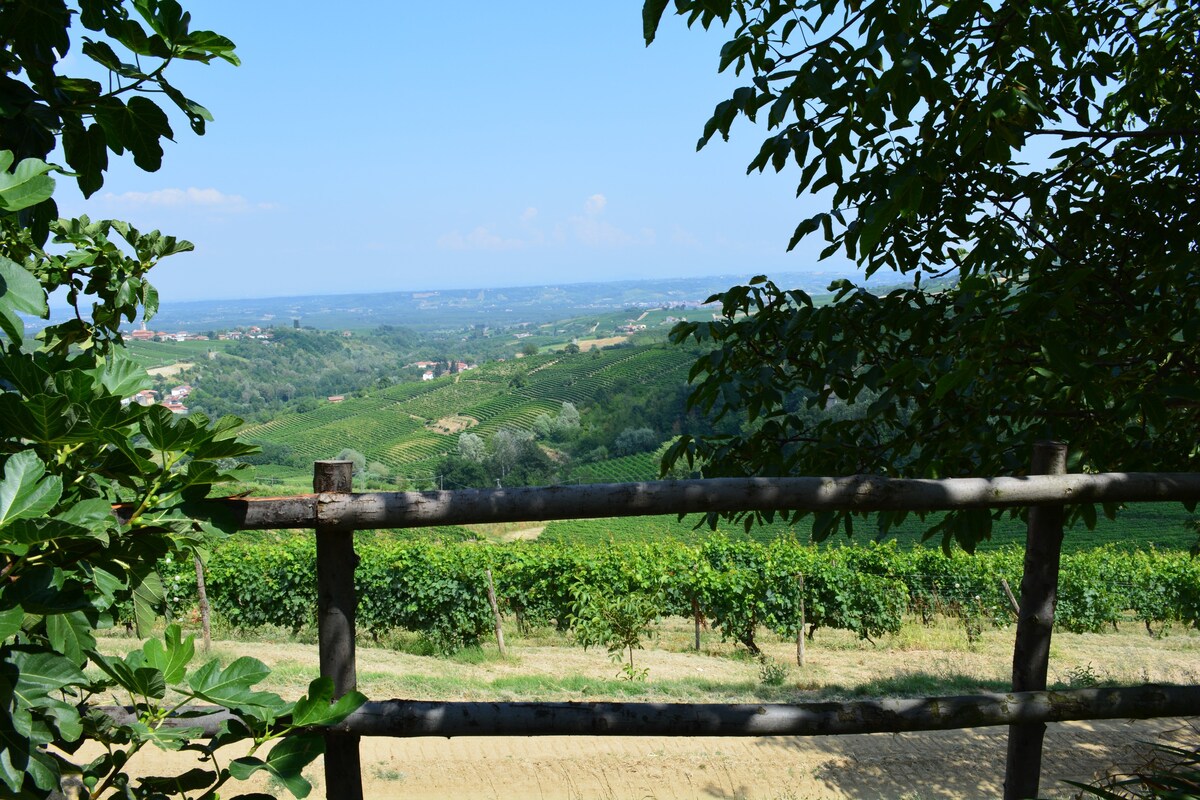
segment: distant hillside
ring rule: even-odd
[[[556,415],[567,401],[579,408],[586,424],[590,415],[612,414],[601,406],[614,393],[635,389],[643,393],[668,392],[680,397],[696,353],[664,345],[645,345],[569,354],[549,353],[490,364],[455,375],[365,392],[338,403],[324,403],[314,411],[281,415],[271,421],[243,429],[243,438],[254,443],[285,448],[294,464],[333,457],[346,447],[361,452],[369,461],[382,463],[397,477],[428,478],[446,455],[457,450],[459,434],[466,430],[486,438],[501,429],[530,430],[539,414]],[[649,460],[645,457],[629,463],[630,470],[606,471],[610,479],[633,480],[654,476],[640,474]],[[670,434],[662,430],[660,441]]]
[[[633,308],[680,305],[694,307],[713,294],[747,281],[753,273],[701,277],[577,283],[536,286],[443,290],[428,285],[417,290],[334,295],[190,301],[166,297],[152,324],[161,329],[207,330],[252,325],[267,327],[289,324],[298,318],[302,325],[322,329],[365,329],[383,325],[401,325],[423,333],[482,325],[506,326],[524,323],[539,324],[561,319]],[[844,275],[818,271],[802,272],[776,272],[771,275],[778,283],[816,293],[824,292],[831,281]],[[53,307],[52,317],[59,321],[72,315],[68,308]],[[36,329],[45,321],[29,318],[27,323]]]

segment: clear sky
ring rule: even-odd
[[[86,203],[61,178],[60,211],[123,219],[195,241],[197,252],[168,259],[154,277],[165,302],[194,299],[501,286],[616,279],[785,272],[817,268],[818,242],[789,255],[785,247],[796,223],[811,211],[814,200],[794,197],[798,172],[746,176],[745,168],[767,131],[739,122],[729,143],[714,142],[697,154],[694,146],[715,103],[747,80],[716,73],[722,31],[688,30],[680,17],[665,18],[658,40],[647,49],[641,39],[640,0],[589,3],[540,1],[419,3],[408,0],[349,0],[341,3],[265,0],[190,0],[194,28],[212,29],[235,40],[243,65],[175,65],[173,82],[216,116],[205,137],[197,137],[177,114],[161,171],[147,175],[115,156],[105,186]],[[850,274],[853,264],[831,259],[818,268]]]

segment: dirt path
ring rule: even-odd
[[[569,798],[654,798],[658,800],[693,798],[737,798],[771,800],[810,798],[958,798],[997,797],[1001,793],[1007,728],[962,731],[833,737],[710,738],[625,738],[563,737],[364,740],[362,751],[366,795],[373,798],[440,798],[457,796],[500,800],[565,800]],[[1044,797],[1066,797],[1073,791],[1060,779],[1091,780],[1115,763],[1134,764],[1145,750],[1142,740],[1175,741],[1193,729],[1183,720],[1167,719],[1142,722],[1113,721],[1051,725],[1047,735],[1042,787]]]
[[[643,799],[844,800],[943,800],[999,797],[1004,766],[1007,727],[960,731],[832,737],[693,738],[636,737],[580,737],[364,739],[361,746],[365,795],[371,798],[489,798],[493,800]],[[652,675],[642,700],[674,703],[697,694],[712,702],[804,702],[822,691],[845,697],[977,693],[1011,670],[1010,631],[990,630],[971,649],[958,644],[963,635],[951,622],[911,627],[873,646],[836,631],[825,632],[809,651],[809,664],[791,673],[789,684],[764,697],[757,662],[741,657],[709,631],[701,654],[688,650],[693,632],[685,621],[672,621],[640,659]],[[604,654],[562,645],[551,631],[518,641],[511,658],[474,661],[430,658],[381,647],[361,647],[358,653],[359,686],[370,697],[472,700],[630,700],[612,689],[614,667]],[[1155,640],[1129,626],[1122,633],[1055,635],[1051,674],[1056,681],[1085,670],[1120,686],[1148,682],[1195,684],[1200,634],[1189,631]],[[1073,792],[1060,779],[1093,780],[1113,765],[1136,766],[1147,741],[1194,743],[1200,738],[1200,720],[1076,722],[1050,726],[1043,768],[1042,797],[1071,797]],[[227,660],[250,652],[276,670],[262,688],[295,698],[315,675],[316,656],[312,644],[226,641],[214,642],[214,656]],[[145,750],[131,766],[142,774],[181,773],[193,765],[185,754]],[[790,642],[764,637],[762,645],[780,664],[789,658]],[[228,792],[259,791],[285,797],[283,787],[261,780]],[[116,652],[128,651],[129,640],[116,636],[104,641]],[[307,776],[323,785],[319,762]],[[512,530],[491,530],[495,537],[524,530],[515,522]],[[222,763],[245,752],[223,753]],[[325,795],[321,784],[310,797]],[[77,755],[87,761],[98,752]]]
[[[944,800],[1001,796],[1007,727],[964,731],[846,736],[731,738],[583,737],[363,739],[361,746],[364,794],[373,800],[463,798],[494,800],[696,800],[712,798],[747,800]],[[1194,740],[1199,720],[1163,719],[1146,721],[1110,721],[1065,723],[1048,726],[1040,796],[1048,798],[1074,797],[1074,789],[1061,780],[1092,781],[1116,764],[1128,768],[1143,761],[1150,741],[1179,744]],[[142,766],[181,771],[192,765],[186,754],[159,752]],[[281,786],[260,778],[226,788],[287,796]],[[314,785],[313,798],[325,796],[320,758],[305,774]]]

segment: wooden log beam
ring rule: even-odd
[[[993,508],[1101,502],[1200,501],[1200,473],[1105,473],[988,478],[924,479],[891,479],[874,476],[778,478],[741,478],[448,491],[301,495],[283,498],[240,498],[210,501],[213,514],[241,529],[313,528],[322,523],[359,530],[493,522],[593,518],[682,513],[780,510],[931,511],[961,508]]]
[[[596,735],[600,736],[800,736],[926,731],[1081,720],[1200,716],[1200,686],[1145,685],[1134,687],[1073,689],[1056,692],[1023,692],[946,697],[782,704],[690,704],[573,702],[537,703],[392,701],[369,702],[329,732],[355,736],[419,737]],[[206,715],[172,718],[165,723],[172,727],[198,727],[205,736],[215,735],[232,714],[223,711]],[[107,707],[98,709],[120,722],[132,719],[127,708]]]

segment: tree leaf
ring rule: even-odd
[[[243,780],[261,770],[265,770],[280,780],[296,798],[305,798],[311,790],[311,784],[301,776],[302,769],[324,752],[324,738],[316,734],[304,734],[287,737],[275,744],[264,761],[255,757],[238,758],[229,764],[229,771],[234,777]]]
[[[236,709],[251,708],[264,708],[270,710],[281,710],[288,705],[272,693],[251,691],[251,687],[269,674],[269,669],[260,661],[247,657],[240,657],[222,669],[218,661],[212,661],[200,667],[188,677],[188,684],[198,697],[223,706]]]
[[[20,265],[6,257],[0,256],[0,298],[13,309],[40,317],[48,316],[48,307],[45,292],[41,284],[36,278]]]
[[[93,624],[82,611],[75,611],[63,614],[57,614],[46,617],[47,636],[53,649],[67,656],[73,663],[83,663],[85,653],[95,648],[96,642],[92,634]]]
[[[33,451],[26,450],[10,456],[4,467],[4,478],[0,483],[0,528],[17,519],[37,517],[48,513],[57,503],[62,494],[62,480],[57,476],[46,476],[44,466]]]
[[[100,383],[111,393],[120,397],[129,397],[152,385],[144,365],[122,352],[118,352],[95,369],[95,373]]]
[[[148,640],[143,647],[146,665],[161,670],[168,684],[177,684],[182,682],[188,665],[194,655],[194,637],[189,636],[186,640],[181,638],[181,630],[178,625],[172,624],[167,626],[162,642],[156,639]]]
[[[307,696],[296,701],[292,711],[292,723],[297,726],[308,726],[331,725],[341,722],[366,702],[366,697],[357,691],[349,692],[333,703],[334,686],[331,678],[321,677],[310,683]]]
[[[13,172],[0,171],[0,210],[12,212],[32,207],[52,197],[56,182],[47,174],[56,168],[35,157],[21,160]]]
[[[30,651],[14,648],[8,652],[8,659],[17,669],[19,673],[12,693],[19,703],[27,707],[36,706],[50,694],[69,686],[86,683],[86,678],[78,666],[65,656],[47,651]]]
[[[643,25],[643,35],[645,43],[648,47],[654,40],[663,14],[669,0],[645,0],[642,11]]]
[[[121,113],[116,119],[116,130],[122,144],[133,154],[135,164],[142,169],[151,172],[157,171],[161,166],[163,151],[160,138],[173,139],[173,134],[165,113],[153,102],[145,97],[133,96],[121,109]]]
[[[21,628],[25,616],[25,612],[21,606],[16,606],[5,610],[0,611],[0,643],[3,643],[16,634]]]
[[[62,144],[68,165],[77,173],[77,183],[85,198],[92,196],[103,184],[103,173],[108,169],[108,150],[106,137],[103,127],[97,123],[93,123],[85,129],[65,128],[63,132]]]

